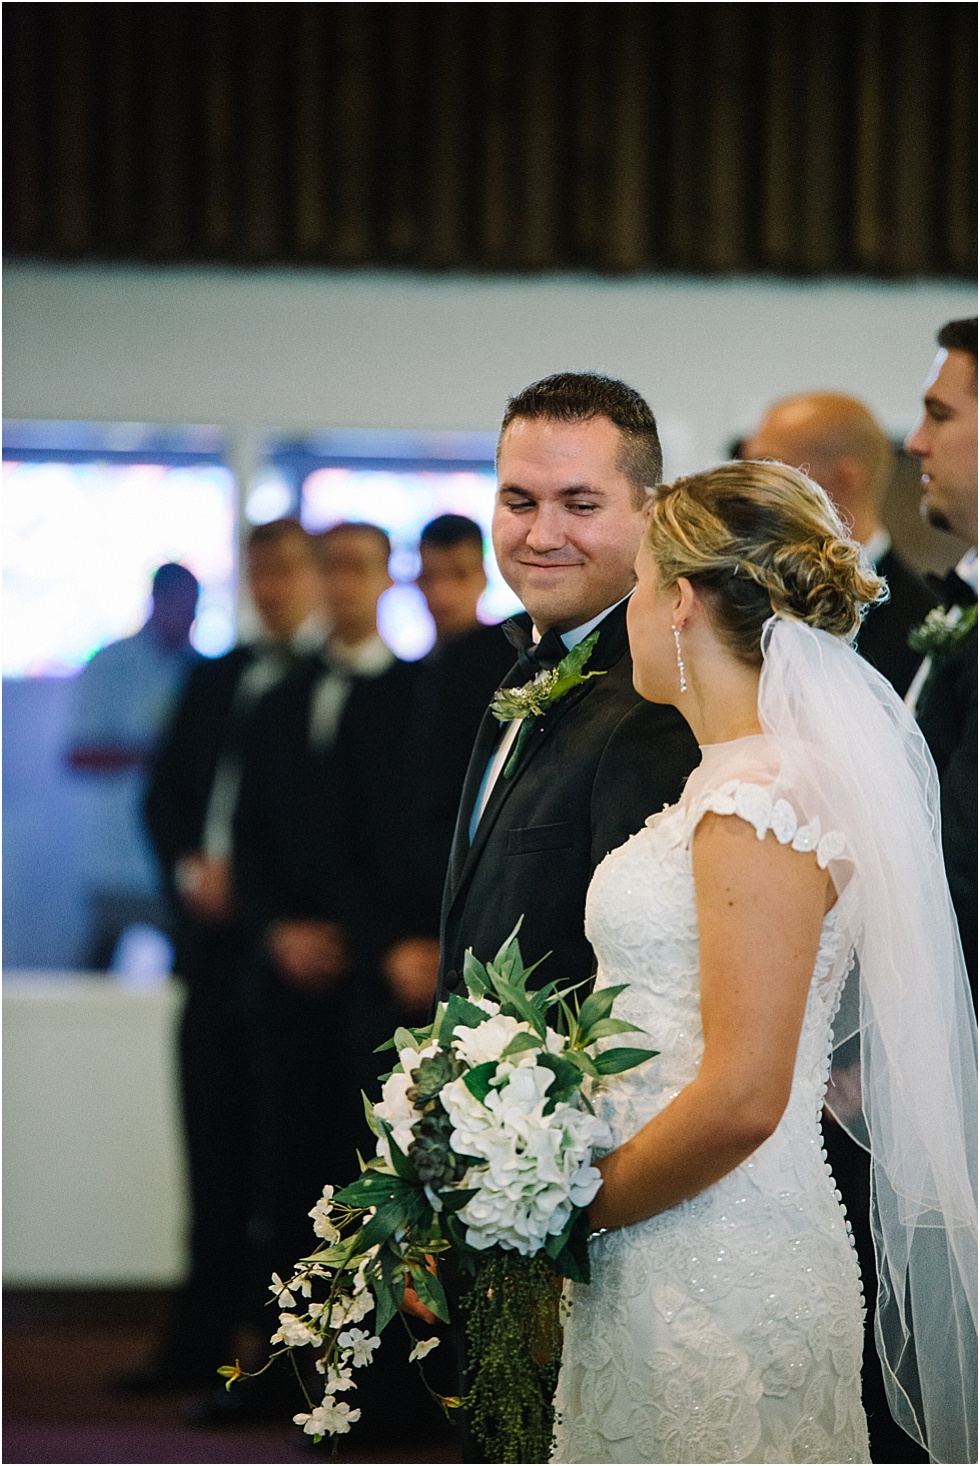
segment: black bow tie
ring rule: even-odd
[[[513,619],[502,624],[504,633],[518,654],[517,673],[524,680],[531,680],[544,670],[550,670],[558,665],[568,652],[557,631],[549,629],[536,644],[533,640],[531,630]]]
[[[930,587],[937,593],[946,608],[957,605],[965,607],[977,603],[977,595],[973,588],[958,575],[952,568],[944,577],[927,574],[925,578]]]

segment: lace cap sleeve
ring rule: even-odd
[[[824,870],[829,863],[842,857],[846,851],[843,833],[835,830],[821,831],[819,816],[802,823],[795,808],[786,798],[774,796],[773,788],[746,780],[732,778],[717,786],[705,789],[692,806],[691,835],[704,814],[709,812],[725,816],[734,815],[752,825],[760,842],[771,830],[780,843],[802,852],[815,852],[819,867]]]

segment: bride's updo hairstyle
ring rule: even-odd
[[[647,541],[663,583],[668,586],[685,576],[706,599],[714,627],[730,651],[746,665],[761,665],[761,628],[773,613],[796,619],[848,641],[855,636],[866,608],[887,595],[884,582],[862,563],[859,546],[848,537],[826,492],[802,473],[776,462],[732,462],[662,485],[652,492]]]

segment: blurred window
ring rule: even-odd
[[[4,425],[3,492],[4,677],[68,676],[78,670],[100,646],[137,631],[148,614],[151,574],[168,559],[185,564],[200,579],[202,590],[192,639],[200,652],[212,656],[225,652],[235,639],[235,499],[233,477],[222,461],[222,445],[216,429],[163,430],[141,425],[66,423],[17,423]]]

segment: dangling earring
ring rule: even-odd
[[[685,693],[687,688],[684,663],[682,656],[680,638],[680,633],[676,625],[672,625],[672,629],[675,641],[677,661],[680,683],[680,689],[681,693]]]

